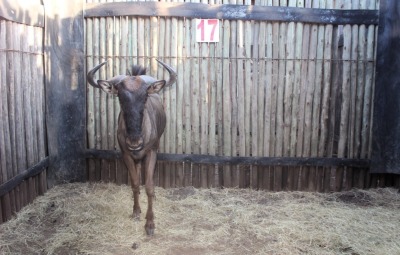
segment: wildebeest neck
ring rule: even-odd
[[[126,90],[119,91],[118,95],[122,111],[123,111],[123,116],[125,121],[126,129],[128,136],[132,141],[137,141],[141,137],[142,129],[143,114],[146,101],[147,97],[146,88],[139,88],[133,92]]]

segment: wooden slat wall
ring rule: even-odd
[[[0,128],[0,156],[1,160],[0,171],[0,184],[4,183],[46,158],[45,111],[44,78],[43,59],[43,28],[19,24],[12,21],[0,20],[0,99],[1,103],[0,114],[1,123]],[[32,201],[37,196],[44,193],[47,189],[46,176],[46,170],[39,175],[24,181],[14,189],[0,198],[0,223],[9,219],[25,205]]]
[[[220,20],[220,43],[200,44],[195,42],[195,20],[186,18],[142,17],[117,17],[113,18],[86,18],[86,36],[87,68],[109,59],[109,63],[100,72],[100,78],[126,73],[126,68],[133,64],[141,64],[149,67],[150,74],[162,78],[166,73],[155,62],[156,57],[177,68],[178,80],[173,87],[163,90],[162,95],[167,115],[167,127],[161,142],[160,152],[181,154],[188,153],[230,156],[340,157],[349,158],[369,158],[370,148],[372,103],[377,25],[322,25],[297,22],[281,22]],[[376,185],[377,181],[368,174],[368,169],[305,167],[218,166],[159,162],[156,171],[156,184],[165,187],[185,186],[206,187],[225,186],[249,187],[273,190],[299,190],[326,191],[347,189],[355,186],[362,188]],[[89,148],[102,149],[119,149],[115,138],[116,120],[119,109],[117,99],[88,86],[88,136]],[[368,0],[351,1],[309,0],[286,1],[270,0],[212,0],[200,2],[211,4],[227,4],[300,7],[330,9],[375,9],[379,7],[378,1]],[[127,171],[121,161],[91,160],[89,166],[89,180],[115,181],[119,183],[128,183]]]

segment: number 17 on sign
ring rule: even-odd
[[[199,42],[219,42],[219,20],[217,19],[196,19],[196,41]]]

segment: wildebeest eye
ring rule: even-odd
[[[121,87],[122,83],[123,82],[120,82],[114,85],[116,89],[119,89]]]
[[[122,85],[122,82],[120,82],[118,83],[113,86],[113,90],[115,90],[116,94],[115,92],[115,96],[119,97],[117,96],[119,96],[119,91]]]

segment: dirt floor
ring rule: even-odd
[[[269,192],[244,189],[207,189],[201,190],[190,187],[178,189],[168,189],[156,188],[155,214],[156,218],[156,234],[152,237],[147,237],[144,230],[144,217],[147,201],[144,189],[141,195],[142,216],[140,221],[132,220],[132,194],[129,186],[119,186],[112,184],[86,184],[68,184],[55,187],[26,207],[12,220],[0,226],[0,254],[191,254],[307,254],[392,255],[400,254],[400,194],[395,189],[355,190],[346,192],[325,194],[305,192]]]

